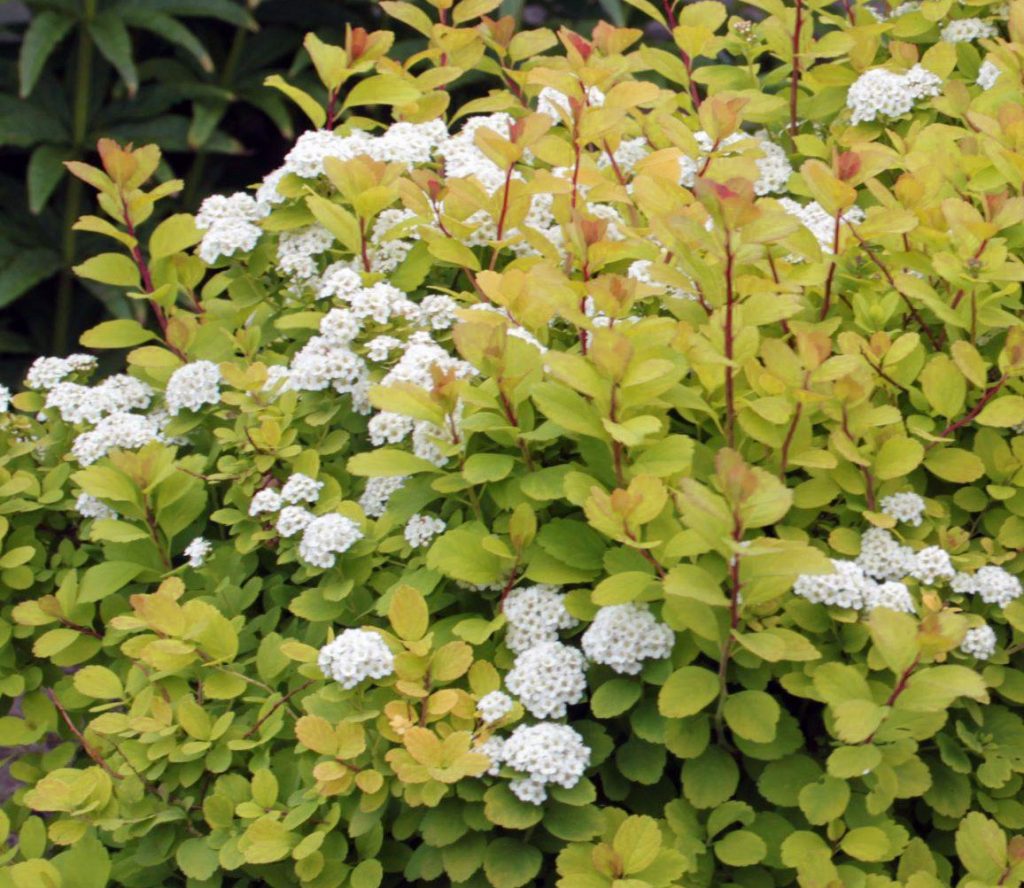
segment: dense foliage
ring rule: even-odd
[[[99,210],[76,225],[111,242],[75,271],[146,305],[154,322],[107,320],[81,337],[86,350],[128,349],[126,372],[93,380],[93,355],[38,359],[0,419],[2,657],[0,743],[27,744],[58,732],[63,742],[11,764],[20,788],[0,821],[8,840],[0,886],[236,886],[519,885],[977,888],[1024,883],[1024,698],[1021,548],[1024,544],[1024,328],[1021,324],[1024,6],[927,0],[893,9],[763,0],[760,21],[740,20],[715,0],[640,9],[672,29],[676,52],[644,43],[641,31],[600,24],[589,34],[517,29],[486,0],[420,7],[388,0],[386,12],[423,35],[426,50],[395,62],[392,33],[348,28],[342,46],[306,38],[320,91],[271,80],[314,123],[256,190],[206,198],[196,215],[154,213],[183,183],[151,183],[161,151],[100,141],[100,165],[67,164],[97,195]],[[458,105],[451,89],[471,74],[492,81],[487,95]],[[360,112],[385,107],[395,121],[386,127]]]

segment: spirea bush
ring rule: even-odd
[[[1020,321],[1024,239],[1024,4],[910,2],[884,13],[865,4],[762,0],[756,23],[711,0],[643,10],[672,30],[673,50],[644,44],[640,31],[600,25],[592,33],[516,31],[491,0],[437,1],[430,14],[406,2],[381,4],[429,43],[402,65],[388,58],[392,34],[349,29],[344,47],[306,40],[324,92],[317,97],[273,79],[314,124],[261,184],[147,227],[147,217],[181,182],[152,184],[160,149],[99,142],[100,165],[67,164],[95,190],[99,211],[76,224],[113,242],[76,271],[149,303],[153,324],[109,320],[82,336],[85,350],[128,349],[123,372],[97,380],[91,353],[38,359],[0,417],[3,744],[38,745],[9,764],[19,786],[3,815],[3,886],[494,886],[977,888],[1024,883],[1024,589],[1024,326]],[[448,87],[471,74],[491,87],[457,108]]]

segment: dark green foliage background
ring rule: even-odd
[[[338,43],[347,23],[372,30],[382,26],[382,12],[371,0],[252,0],[32,0],[1,4],[0,43],[0,381],[15,386],[36,354],[65,354],[75,348],[79,334],[106,317],[129,317],[146,307],[111,288],[84,282],[70,273],[70,266],[96,251],[90,237],[70,231],[73,221],[89,209],[82,183],[64,174],[63,160],[92,160],[98,137],[160,145],[165,157],[161,178],[184,177],[189,188],[163,212],[193,211],[204,195],[240,190],[277,165],[298,128],[305,126],[277,91],[263,87],[264,77],[279,73],[303,88],[317,89],[300,43],[308,30]],[[624,25],[627,15],[620,0],[565,0],[535,4],[506,0],[500,11],[530,25],[568,21],[585,31],[600,17]],[[416,36],[408,33],[397,57],[417,50]]]

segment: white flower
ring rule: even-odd
[[[404,530],[404,536],[409,545],[416,549],[427,546],[433,538],[444,531],[446,527],[445,522],[439,518],[417,514],[413,514],[409,519]]]
[[[824,253],[831,254],[835,243],[836,219],[830,215],[815,201],[803,205],[785,196],[777,201],[787,213],[796,217],[815,237]],[[840,216],[840,223],[853,223],[858,224],[864,221],[865,215],[863,209],[853,206]]]
[[[45,407],[57,409],[67,423],[96,423],[106,414],[148,408],[154,391],[145,383],[126,374],[117,374],[92,387],[65,381],[59,382],[48,391]]]
[[[541,643],[557,641],[559,631],[574,628],[579,622],[566,611],[564,603],[565,594],[559,592],[557,587],[543,584],[512,589],[506,598],[503,609],[508,625],[505,642],[511,651],[519,653]]]
[[[338,392],[349,393],[367,378],[368,371],[365,362],[346,345],[334,343],[327,336],[313,336],[293,357],[288,371],[287,388],[299,391],[321,391],[333,385]]]
[[[916,609],[915,603],[907,587],[904,583],[893,581],[887,581],[879,584],[872,583],[866,590],[863,610],[868,613],[876,607],[884,607],[891,610],[909,613],[914,613]]]
[[[282,488],[280,494],[282,501],[291,504],[296,504],[301,502],[310,503],[316,503],[324,484],[302,473],[293,473]]]
[[[318,665],[325,677],[334,678],[344,689],[352,689],[368,678],[381,679],[391,675],[394,670],[394,655],[380,634],[368,630],[351,628],[344,630],[337,638],[321,647],[318,658]]]
[[[317,223],[301,228],[282,232],[278,240],[277,262],[278,268],[284,276],[300,282],[309,280],[316,275],[317,269],[315,258],[329,249],[334,244],[334,237],[327,229]]]
[[[253,250],[263,231],[255,223],[265,214],[252,195],[240,192],[229,196],[215,195],[204,200],[195,218],[196,227],[205,232],[198,251],[200,256],[206,263],[213,263],[223,256],[229,256],[238,251],[247,252]]]
[[[389,499],[394,492],[401,488],[407,479],[407,476],[393,476],[389,477],[380,477],[368,479],[363,493],[358,501],[365,514],[370,517],[379,518],[386,510]]]
[[[986,603],[1004,607],[1021,595],[1023,590],[1020,580],[999,566],[988,565],[981,568],[973,575],[958,573],[951,583],[953,591],[963,594],[976,594]]]
[[[633,603],[629,603],[601,608],[581,639],[583,651],[591,661],[609,666],[620,674],[635,674],[640,673],[644,659],[663,659],[670,656],[675,638],[673,631],[667,626],[657,621],[649,611]]]
[[[932,585],[939,579],[951,579],[956,575],[956,571],[947,552],[938,546],[929,546],[916,553],[910,569],[909,574],[925,585]]]
[[[833,574],[822,574],[800,575],[794,583],[794,593],[814,603],[821,603],[832,606],[860,610],[864,605],[865,595],[874,584],[864,573],[862,569],[853,561],[832,559],[832,564],[835,570]]]
[[[572,119],[572,113],[569,97],[553,87],[543,87],[538,95],[537,100],[537,112],[548,115],[555,124],[562,123],[563,116]],[[596,107],[603,106],[606,98],[603,92],[596,86],[591,86],[586,91],[584,99],[578,93],[572,97],[585,106]]]
[[[0,413],[6,413],[9,409],[12,395],[10,389],[5,385],[0,384]]]
[[[66,357],[41,357],[36,359],[28,370],[25,381],[26,386],[33,389],[49,390],[68,376],[74,373],[91,373],[96,367],[96,360],[93,356],[82,354],[73,354]]]
[[[305,530],[314,520],[316,516],[303,507],[297,506],[287,506],[281,509],[276,525],[277,534],[284,538],[289,538]]]
[[[542,643],[528,649],[517,655],[513,667],[506,676],[506,684],[510,691],[516,695],[527,710],[537,718],[564,717],[567,706],[580,702],[586,693],[585,658],[579,650],[554,641]]]
[[[282,502],[281,495],[275,490],[271,488],[265,488],[255,493],[250,503],[248,514],[253,517],[266,513],[278,512],[282,507]]]
[[[219,387],[221,380],[221,375],[218,365],[210,361],[200,360],[185,365],[174,371],[167,383],[165,391],[165,400],[169,414],[176,415],[183,409],[198,411],[205,404],[218,405],[221,397]]]
[[[156,417],[120,412],[103,417],[92,430],[79,435],[72,446],[72,456],[83,466],[90,465],[106,455],[113,448],[136,450],[153,441],[162,440],[161,427]]]
[[[512,782],[509,788],[522,800],[538,805],[546,799],[546,786],[552,784],[567,788],[573,788],[584,775],[590,762],[591,750],[584,744],[582,736],[569,725],[544,722],[539,724],[518,726],[502,745],[499,753],[501,761],[510,768],[526,775],[524,779]]]
[[[328,570],[335,565],[337,555],[345,552],[363,536],[358,525],[350,519],[337,513],[331,513],[315,518],[305,529],[299,545],[299,556],[306,564]]]
[[[85,493],[81,493],[76,500],[75,508],[82,517],[97,519],[115,519],[120,516],[114,509],[95,497]]]
[[[322,319],[319,327],[321,335],[332,344],[345,346],[352,342],[358,336],[362,328],[359,320],[349,309],[334,308]]]
[[[316,293],[316,299],[333,298],[337,297],[349,301],[355,292],[362,288],[362,277],[357,271],[353,269],[348,261],[339,261],[328,266],[320,277]]]
[[[911,548],[902,545],[886,530],[873,527],[864,532],[861,541],[861,552],[857,559],[857,563],[867,575],[877,580],[899,580],[909,575],[916,566],[915,554]]]
[[[515,702],[506,694],[498,690],[487,693],[477,702],[477,709],[483,722],[488,725],[499,721],[512,711]]]
[[[188,562],[191,567],[196,568],[201,567],[213,549],[212,543],[200,536],[193,539],[183,550],[183,554],[188,558]]]
[[[372,137],[364,131],[357,131],[349,136],[341,136],[330,130],[311,130],[300,135],[291,149],[285,157],[282,169],[286,172],[294,173],[302,178],[314,178],[324,173],[323,161],[328,157],[333,157],[343,160],[349,160],[367,152]]]
[[[1001,70],[996,64],[991,61],[986,59],[979,68],[976,81],[978,86],[987,91],[993,87],[1001,75]]]
[[[975,657],[980,660],[988,660],[995,651],[997,643],[997,637],[990,625],[985,625],[967,630],[959,649],[967,654]]]
[[[498,776],[500,771],[505,740],[497,736],[491,736],[484,741],[476,744],[473,751],[486,755],[491,761],[491,765],[488,769],[487,773],[492,776]]]
[[[998,36],[999,32],[995,25],[977,18],[964,18],[949,22],[942,30],[940,36],[943,41],[952,43],[967,42],[982,38],[992,38]]]
[[[847,96],[847,106],[852,112],[851,122],[855,124],[874,121],[878,117],[899,117],[909,112],[916,101],[941,94],[942,79],[917,63],[907,72],[902,74],[882,68],[876,68],[865,72],[850,86]]]
[[[900,492],[883,498],[880,505],[882,513],[900,522],[909,524],[916,527],[921,525],[926,506],[925,501],[920,495],[912,492]]]

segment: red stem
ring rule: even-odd
[[[734,302],[733,267],[733,257],[729,234],[727,230],[725,243],[726,263],[725,275],[726,291],[726,299],[725,340],[724,344],[727,363],[725,370],[726,420],[726,436],[727,444],[731,449],[734,445],[735,405],[734,400],[734,370],[732,363],[734,352],[733,312]]]
[[[796,15],[792,46],[793,55],[790,88],[790,131],[792,136],[796,135],[798,131],[797,109],[798,93],[801,72],[800,67],[800,42],[803,23],[803,0],[795,0],[795,15]]]
[[[701,105],[701,99],[696,84],[693,80],[693,66],[692,59],[681,47],[677,47],[680,57],[687,72],[689,81],[689,92],[695,109],[699,109]],[[672,5],[671,0],[662,0],[662,6],[666,16],[670,31],[674,31],[678,24]]]
[[[61,704],[53,691],[49,688],[43,688],[44,692],[56,709],[69,729],[76,738],[85,753],[115,780],[122,780],[122,775],[113,770],[103,757],[87,740],[71,719],[68,713]]]
[[[842,215],[842,211],[837,211],[835,216],[832,258],[827,275],[824,294],[824,298],[819,320],[820,321],[826,318],[830,308],[833,283],[837,267],[837,260],[839,249]]]
[[[789,452],[802,411],[803,403],[798,401],[793,418],[787,432],[781,451],[780,478],[784,479],[787,469]]]
[[[1003,375],[1000,379],[987,389],[977,404],[966,414],[960,419],[950,424],[940,433],[940,437],[944,438],[952,434],[975,419],[982,410],[1000,390],[1009,379],[1009,375]],[[930,449],[940,442],[930,442],[925,448]]]

